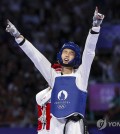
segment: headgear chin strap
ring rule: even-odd
[[[80,65],[82,61],[81,62],[81,58],[80,47],[78,45],[73,42],[67,42],[69,43],[65,43],[62,47],[58,54],[57,55],[57,59],[59,63],[63,66],[68,67],[78,68]],[[75,53],[75,58],[68,63],[69,64],[64,64],[61,56],[62,55],[62,51],[66,48],[73,50]]]

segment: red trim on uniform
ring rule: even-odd
[[[50,106],[51,104],[50,103],[46,103],[45,108],[46,106],[46,128],[44,129],[49,130],[50,130],[50,122],[51,118],[50,111]],[[37,105],[38,113],[38,126],[37,130],[41,130],[42,128],[42,124],[40,120],[39,122],[39,118],[42,116],[42,112],[43,108],[39,105]]]
[[[52,104],[48,103],[46,105],[46,130],[50,130],[50,121],[52,116],[50,114],[50,105]]]
[[[39,105],[37,105],[38,115],[38,119],[41,117],[42,113],[42,107]],[[41,130],[42,129],[42,125],[41,121],[38,120],[38,126],[37,130]]]

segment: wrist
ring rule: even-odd
[[[15,39],[22,38],[20,39],[24,39],[24,36],[20,34],[18,35],[20,36],[15,36]]]
[[[15,41],[19,44],[17,45],[21,45],[20,46],[24,44],[25,40],[25,39],[21,34],[19,37],[15,38]]]
[[[92,29],[91,30],[97,33],[99,33],[100,29],[100,26],[96,27],[92,27]]]
[[[16,33],[13,33],[13,35],[15,38],[19,38],[21,36],[20,32],[17,31]]]

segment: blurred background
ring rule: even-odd
[[[61,46],[66,41],[73,41],[78,44],[83,51],[85,42],[88,32],[92,25],[92,19],[94,12],[96,6],[98,6],[99,12],[105,15],[104,23],[102,25],[101,33],[98,41],[96,51],[96,55],[92,65],[90,74],[88,90],[89,90],[86,113],[86,117],[88,121],[88,125],[90,134],[107,134],[120,133],[120,127],[107,127],[103,130],[99,130],[96,125],[97,121],[105,118],[109,121],[120,122],[120,0],[1,0],[0,3],[0,134],[28,134],[36,134],[37,120],[37,110],[35,98],[36,94],[40,91],[46,88],[46,81],[38,71],[30,60],[22,51],[17,45],[13,38],[9,34],[5,32],[6,20],[9,19],[30,42],[41,52],[46,56],[51,63],[56,62],[56,55],[59,50]]]

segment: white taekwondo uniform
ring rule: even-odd
[[[52,89],[54,89],[55,82],[56,78],[73,77],[75,78],[75,82],[76,90],[77,92],[77,89],[84,94],[88,95],[87,94],[87,90],[89,74],[90,73],[91,65],[93,61],[95,54],[95,50],[99,35],[99,33],[95,34],[92,34],[89,32],[85,45],[85,46],[82,57],[82,63],[79,67],[79,68],[75,70],[70,74],[61,75],[61,73],[56,73],[54,69],[51,68],[51,63],[35,48],[27,39],[22,46],[20,46],[21,48],[32,61],[36,67],[40,72],[46,80]],[[60,118],[55,117],[58,115],[54,114],[54,109],[52,114],[53,115],[52,120],[52,122],[50,128],[51,134],[63,134],[64,124],[65,126],[66,120],[65,116],[66,117],[71,116],[69,115],[65,115],[59,116]],[[83,134],[83,124],[82,120],[76,122],[72,121],[69,121],[66,127],[66,134]],[[98,32],[100,31],[100,27],[92,27],[92,30],[96,32]],[[15,42],[19,43],[23,40],[21,38],[17,38]],[[67,98],[69,94],[66,94],[66,91],[63,90],[64,97]],[[85,110],[81,111],[78,111],[78,114],[84,115]],[[71,115],[77,113],[76,111],[72,111]],[[56,105],[56,108],[59,107],[59,105]],[[58,98],[59,99],[60,95],[59,93]],[[74,92],[74,89],[73,90]]]

